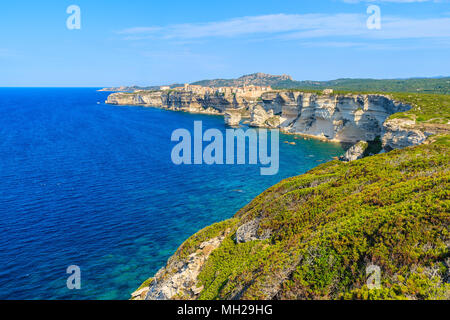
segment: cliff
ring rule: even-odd
[[[303,175],[287,179],[268,189],[243,208],[231,219],[207,227],[186,240],[158,273],[147,281],[133,295],[133,299],[449,299],[450,199],[449,195],[450,169],[449,161],[450,135],[430,139],[424,144],[349,162],[333,161],[319,166]],[[380,283],[374,287],[367,281],[369,268],[380,270]]]
[[[110,94],[105,102],[109,104],[122,105],[135,105],[157,107],[172,110],[196,113],[217,114],[223,114],[228,109],[248,108],[250,104],[255,102],[255,98],[244,96],[238,96],[232,93],[224,94],[219,92],[203,94],[187,91],[178,91],[167,90],[163,91],[139,91],[132,93],[125,93],[121,92]]]
[[[296,134],[303,134],[334,141],[349,142],[356,142],[361,140],[372,141],[378,136],[382,136],[385,131],[383,127],[384,121],[392,114],[409,110],[412,106],[391,100],[387,96],[375,94],[324,94],[320,95],[312,93],[294,92],[276,92],[272,93],[264,93],[259,104],[265,111],[271,111],[279,117],[279,127],[286,132]]]
[[[109,104],[149,106],[196,113],[217,114],[223,114],[228,125],[238,127],[242,119],[249,118],[250,126],[259,127],[278,128],[287,133],[307,135],[313,137],[326,140],[353,143],[360,141],[372,141],[381,136],[386,151],[398,148],[420,144],[430,135],[436,132],[431,128],[423,130],[415,126],[415,120],[405,119],[399,119],[386,121],[391,115],[411,110],[412,106],[398,101],[389,96],[378,94],[323,94],[287,91],[247,91],[239,89],[222,92],[210,88],[203,93],[181,90],[147,91],[138,91],[131,93],[121,92],[111,94],[105,102]]]

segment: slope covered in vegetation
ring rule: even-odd
[[[450,177],[449,168],[450,136],[439,136],[430,143],[378,155],[347,163],[333,161],[319,166],[305,174],[284,180],[261,194],[229,220],[207,227],[191,237],[180,247],[170,261],[183,266],[193,253],[200,252],[199,246],[207,240],[220,235],[223,239],[219,247],[211,252],[202,267],[197,279],[198,294],[188,298],[207,299],[450,299],[449,268]],[[267,235],[258,240],[236,241],[236,233],[243,224],[258,223],[257,235]],[[369,265],[380,267],[380,288],[368,289],[366,269]],[[176,271],[166,270],[164,277],[170,277]],[[181,292],[176,298],[186,298]]]
[[[422,94],[400,93],[391,93],[390,96],[394,99],[403,102],[412,106],[412,109],[408,112],[396,114],[390,117],[403,117],[401,116],[411,117],[419,123],[440,124],[447,124],[450,120],[450,95],[434,94]]]

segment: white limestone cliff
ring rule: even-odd
[[[364,154],[364,153],[368,147],[368,143],[365,141],[360,141],[349,148],[344,155],[339,158],[339,160],[347,162],[357,160],[363,158]]]
[[[273,110],[274,114],[279,114],[281,118],[280,128],[288,133],[301,134],[334,141],[354,143],[361,140],[371,141],[384,133],[383,123],[393,113],[409,110],[410,106],[395,102],[382,95],[356,95],[352,94],[346,95],[320,95],[309,93],[299,93],[284,93],[275,95],[263,94],[261,106],[266,110]]]
[[[304,135],[337,142],[356,143],[360,141],[373,141],[377,137],[381,137],[385,151],[420,144],[426,139],[427,133],[415,128],[413,120],[397,119],[387,120],[392,114],[409,110],[409,105],[395,101],[384,95],[378,94],[333,94],[332,91],[320,94],[281,90],[261,92],[259,95],[235,92],[200,93],[189,91],[139,91],[131,93],[124,92],[114,93],[109,96],[106,103],[120,105],[133,105],[150,106],[194,113],[217,114],[223,114],[225,118],[225,123],[230,126],[239,126],[243,119],[251,119],[243,121],[254,127],[278,128],[287,133]]]
[[[225,124],[232,127],[236,127],[239,126],[242,116],[241,111],[238,109],[227,109],[224,114],[224,116]]]

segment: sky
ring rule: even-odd
[[[160,85],[218,78],[233,78],[252,73],[289,74],[296,80],[328,80],[340,78],[396,78],[450,76],[450,0],[307,0],[249,0],[205,1],[201,0],[179,1],[130,0],[126,1],[112,0],[49,0],[31,1],[16,0],[0,2],[0,86],[63,87],[98,87],[128,85]],[[74,22],[66,8],[74,4],[80,8],[80,29],[68,29],[67,21]],[[379,8],[379,28],[374,28],[376,15],[371,6]]]

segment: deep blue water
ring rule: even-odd
[[[193,120],[202,120],[204,127],[225,130],[222,117],[174,112],[151,108],[110,106],[103,103],[108,94],[90,89],[0,88],[0,299],[128,299],[132,291],[158,270],[185,239],[203,227],[228,218],[258,194],[284,178],[300,174],[343,152],[339,145],[312,140],[296,139],[292,136],[280,135],[280,172],[274,176],[260,176],[259,165],[206,166],[177,166],[171,163],[170,153],[175,143],[170,141],[171,132],[177,128],[193,128]],[[70,265],[81,266],[81,290],[68,290],[66,286],[66,268]],[[296,145],[285,144],[284,141],[295,141]]]

